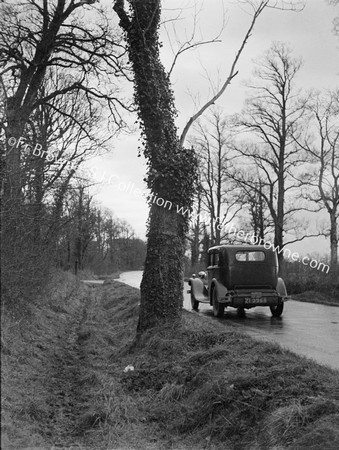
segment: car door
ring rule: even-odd
[[[208,265],[207,269],[208,273],[208,279],[209,289],[211,284],[211,283],[214,278],[218,280],[219,282],[220,278],[220,264],[219,266],[220,260],[220,254],[219,249],[214,249],[209,252],[208,259]]]

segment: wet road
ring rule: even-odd
[[[139,289],[143,272],[141,271],[128,271],[130,272],[125,272],[121,273],[119,278],[118,280],[131,286]]]
[[[208,305],[202,303],[198,313],[213,320],[218,320],[226,324],[230,322],[242,331],[256,339],[278,343],[298,354],[315,360],[320,363],[339,370],[339,307],[300,302],[291,300],[286,303],[282,318],[272,318],[269,308],[257,307],[246,311],[246,318],[238,318],[236,309],[230,308],[225,310],[224,318],[218,319],[213,317],[212,308]],[[139,288],[142,275],[141,271],[123,272],[118,280],[134,287]],[[190,296],[187,292],[188,286],[185,282],[184,299],[184,308],[191,311]]]

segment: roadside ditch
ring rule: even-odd
[[[272,344],[258,342],[215,321],[205,321],[193,314],[184,311],[181,330],[161,327],[136,338],[135,333],[138,316],[139,291],[119,282],[107,280],[103,286],[87,287],[69,275],[62,274],[54,283],[48,298],[32,307],[32,317],[19,323],[6,320],[2,340],[3,365],[2,420],[2,450],[13,450],[242,450],[337,450],[339,446],[339,373],[321,366]]]

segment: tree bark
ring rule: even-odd
[[[199,261],[200,247],[200,236],[201,226],[200,222],[201,204],[201,194],[202,193],[198,192],[197,205],[197,218],[195,223],[193,227],[193,235],[191,243],[191,265],[192,269],[197,265]]]
[[[8,124],[6,130],[6,165],[4,173],[4,190],[5,198],[8,199],[17,206],[20,202],[21,190],[22,185],[21,180],[21,164],[20,166],[22,145],[20,139],[23,133],[25,121],[27,120],[27,117],[22,117],[20,109],[17,105],[16,99],[12,97],[7,100],[7,120]]]
[[[138,332],[143,331],[165,322],[176,324],[180,321],[183,298],[183,263],[185,247],[185,235],[188,228],[188,216],[176,213],[176,205],[186,208],[191,208],[194,189],[196,159],[194,153],[181,147],[174,121],[176,115],[173,96],[168,76],[160,60],[158,32],[161,6],[159,0],[150,0],[146,2],[131,0],[129,13],[125,12],[123,0],[117,0],[113,6],[120,19],[120,26],[125,30],[129,57],[134,73],[135,99],[138,106],[144,144],[144,153],[148,163],[147,185],[151,191],[147,250],[144,273],[141,285],[141,300]]]
[[[275,228],[274,243],[275,247],[278,247],[278,259],[280,270],[281,270],[284,260],[283,252],[279,252],[279,250],[282,250],[284,245],[284,238],[283,234],[284,230],[284,224],[285,214],[284,210],[285,196],[285,184],[284,180],[285,176],[285,139],[281,144],[279,158],[279,168],[277,202],[277,218],[275,224]]]
[[[152,204],[150,211],[149,222],[150,223],[148,237],[146,258],[143,278],[141,284],[141,304],[138,329],[140,331],[150,328],[165,322],[177,325],[181,318],[181,313],[183,302],[183,281],[184,269],[183,260],[185,249],[185,232],[186,230],[184,218],[179,216],[175,211],[170,211]]]
[[[334,274],[334,276],[338,276],[337,272],[338,268],[338,237],[337,220],[336,215],[334,210],[330,215],[330,252],[331,270]]]

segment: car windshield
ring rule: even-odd
[[[235,256],[236,260],[239,261],[264,261],[265,259],[265,253],[262,251],[238,251]]]

